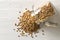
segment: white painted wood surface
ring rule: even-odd
[[[44,3],[48,1],[49,1],[53,4],[57,11],[56,13],[57,15],[53,18],[52,19],[53,21],[58,23],[59,25],[60,24],[60,0],[0,0],[0,40],[60,40],[60,25],[57,26],[56,28],[48,27],[49,28],[45,27],[43,27],[39,30],[41,31],[37,34],[38,36],[34,38],[28,37],[30,36],[26,37],[22,37],[18,38],[17,35],[18,37],[18,33],[12,30],[17,27],[14,26],[14,24],[17,20],[17,17],[22,14],[19,14],[19,11],[22,11],[26,8],[31,9],[31,8],[34,3],[35,9],[36,9],[42,5]],[[45,32],[45,35],[42,35],[42,31],[41,30],[44,29],[45,30],[44,34]]]

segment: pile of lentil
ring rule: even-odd
[[[47,20],[45,19],[53,15],[54,15],[54,10],[50,3],[47,4],[49,5],[45,5],[42,7],[41,8],[40,12],[37,12],[39,13],[34,16],[32,16],[32,12],[28,10],[23,13],[23,15],[18,18],[19,20],[19,24],[18,22],[17,28],[18,30],[16,31],[19,31],[22,36],[26,34],[24,33],[27,33],[31,35],[32,36],[34,32],[35,34],[38,30],[39,28],[40,30],[40,26],[36,23],[44,21],[45,20]],[[15,23],[15,25],[16,25],[16,24]]]
[[[17,26],[19,27],[17,28],[19,28],[25,32],[24,34],[27,33],[31,35],[34,33],[32,32],[38,32],[36,31],[40,28],[38,24],[37,24],[34,22],[38,19],[33,16],[31,16],[31,11],[27,10],[27,11],[23,13],[23,14],[19,19],[20,22],[19,22]]]

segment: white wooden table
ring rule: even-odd
[[[37,8],[44,3],[48,1],[50,0],[47,0],[0,0],[0,40],[60,40],[60,25],[57,26],[56,28],[48,27],[50,28],[45,27],[41,28],[41,29],[39,33],[37,34],[38,36],[34,38],[28,37],[30,36],[26,37],[19,37],[21,38],[17,37],[18,35],[18,33],[12,30],[17,27],[14,26],[14,24],[17,20],[17,18],[20,14],[19,15],[19,11],[22,11],[26,8],[31,9],[31,8],[34,3],[35,9]],[[53,20],[52,18],[52,20],[58,23],[59,25],[60,24],[60,0],[51,0],[49,1],[54,5],[57,11],[56,14],[59,14],[55,16]],[[45,35],[42,35],[42,31],[41,30],[44,29],[45,30],[44,34],[45,32]]]

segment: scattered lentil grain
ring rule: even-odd
[[[41,31],[44,32],[44,30]]]
[[[34,36],[37,37],[37,35]]]
[[[16,22],[15,25],[16,26],[17,26]]]
[[[20,37],[20,35],[17,36]]]
[[[14,29],[13,29],[14,31],[16,30]]]
[[[24,9],[27,10],[27,8]]]
[[[43,32],[42,35],[45,35]]]
[[[21,11],[18,12],[21,13]]]

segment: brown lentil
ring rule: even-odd
[[[35,15],[35,16],[32,16],[31,12],[32,13],[32,11],[27,10],[27,8],[24,9],[27,10],[26,12],[23,13],[23,15],[17,19],[19,19],[19,22],[18,25],[15,24],[15,26],[18,26],[18,28],[21,28],[22,32],[20,31],[21,32],[20,35],[24,36],[25,35],[25,33],[28,33],[29,35],[31,35],[32,38],[33,38],[33,33],[38,33],[38,31],[37,30],[40,29],[39,25],[36,22],[40,22],[46,20],[49,17],[54,15],[54,10],[50,3],[48,3],[48,6],[45,5],[43,7],[41,7],[41,10],[38,12],[38,14]],[[34,8],[34,6],[32,6],[32,9]],[[41,31],[44,32],[44,30]],[[44,35],[44,33],[41,34]],[[18,32],[18,29],[17,32]],[[36,37],[37,37],[37,34]],[[25,31],[23,32],[23,31]],[[24,33],[24,32],[26,32]],[[21,12],[20,12],[21,13]]]

